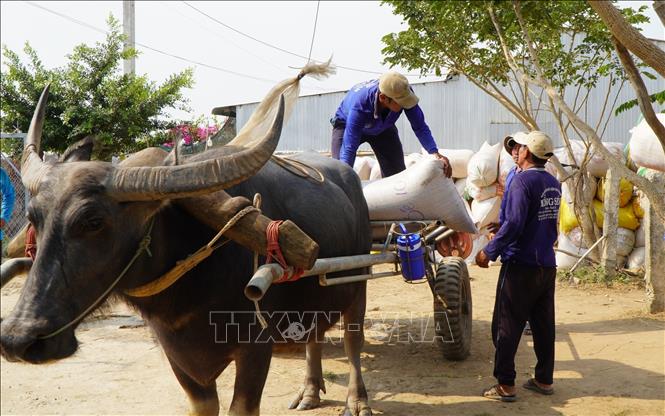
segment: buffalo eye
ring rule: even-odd
[[[83,221],[82,227],[85,231],[92,232],[100,230],[104,225],[104,220],[100,217],[90,217],[92,218],[88,218]]]

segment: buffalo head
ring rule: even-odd
[[[265,135],[252,146],[229,148],[218,158],[181,165],[145,167],[133,166],[114,166],[110,163],[95,161],[79,161],[49,165],[38,156],[48,90],[47,86],[39,99],[26,139],[21,169],[23,182],[32,195],[28,210],[29,219],[36,229],[38,253],[15,309],[0,325],[1,354],[9,360],[22,360],[35,363],[67,357],[75,352],[77,345],[74,330],[78,322],[107,295],[107,291],[121,275],[147,233],[152,219],[168,200],[206,194],[240,183],[256,173],[270,158],[279,140],[284,112],[284,102],[282,97],[275,119]],[[150,261],[144,255],[137,263]]]

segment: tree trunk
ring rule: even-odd
[[[665,1],[663,0],[655,0],[653,3],[653,7],[660,19],[663,25],[665,26]]]
[[[645,216],[643,220],[643,226],[645,226],[645,241],[646,239],[645,254],[647,308],[649,312],[654,313],[665,311],[665,257],[663,254],[665,251],[665,221],[657,215],[650,200],[645,209]],[[661,189],[661,198],[665,201],[665,173],[649,170],[646,177]]]
[[[608,1],[589,1],[590,6],[592,7],[607,26],[612,34],[622,44],[642,60],[646,64],[658,72],[661,76],[665,77],[665,53],[625,20],[623,16],[618,9],[614,7],[612,3]]]
[[[612,278],[616,275],[617,257],[616,249],[617,245],[618,212],[619,204],[619,175],[610,168],[607,172],[605,179],[604,200],[604,212],[603,233],[606,237],[604,241],[604,247],[602,261],[602,265],[608,278]]]

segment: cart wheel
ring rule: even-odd
[[[468,269],[463,259],[458,257],[445,257],[438,265],[434,282],[434,312],[437,340],[446,359],[454,361],[466,360],[470,352],[472,331],[472,301]]]

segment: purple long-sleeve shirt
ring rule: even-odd
[[[515,263],[529,266],[556,267],[555,255],[553,247],[557,237],[557,223],[561,194],[561,189],[559,181],[542,168],[531,168],[515,174],[510,185],[510,191],[506,196],[505,218],[496,235],[483,250],[491,260],[495,260],[500,255],[503,263]]]
[[[353,167],[357,150],[361,143],[362,135],[377,135],[395,124],[403,111],[406,115],[416,136],[427,153],[436,153],[438,149],[431,132],[425,121],[424,115],[418,104],[410,109],[405,109],[395,112],[390,111],[384,119],[378,111],[378,80],[372,80],[354,86],[348,92],[336,111],[335,119],[344,122],[346,125],[343,137],[342,147],[340,151],[340,160]]]

